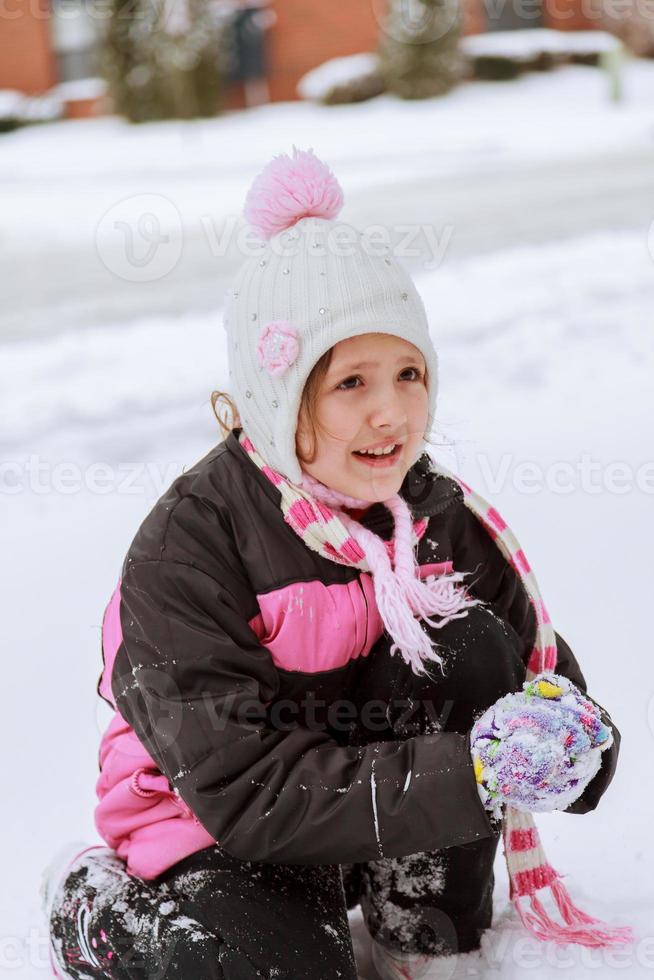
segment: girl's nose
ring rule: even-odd
[[[369,418],[369,422],[373,428],[387,428],[392,430],[396,430],[407,422],[408,418],[407,412],[402,400],[396,393],[390,391],[381,395],[377,403],[371,411]]]

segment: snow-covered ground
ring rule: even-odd
[[[4,136],[0,158],[0,180],[13,191],[3,204],[3,227],[17,240],[24,238],[61,244],[74,240],[92,245],[99,220],[121,195],[133,195],[136,190],[169,194],[181,212],[184,227],[191,229],[204,214],[219,220],[238,211],[252,174],[260,170],[265,154],[290,150],[291,142],[315,146],[339,175],[347,177],[349,193],[403,176],[439,178],[503,163],[550,161],[628,146],[652,147],[654,136],[652,105],[654,63],[628,58],[624,65],[624,103],[609,102],[609,80],[603,71],[585,66],[568,66],[547,74],[531,73],[512,86],[483,81],[461,85],[443,99],[408,102],[386,95],[361,104],[323,107],[307,103],[273,104],[211,120],[133,126],[116,117],[57,122],[45,127],[25,128]],[[35,208],[35,190],[40,187],[42,195]]]
[[[439,445],[434,454],[496,505],[514,529],[534,567],[555,625],[577,653],[593,696],[610,710],[624,738],[617,777],[596,811],[584,816],[553,814],[537,818],[547,854],[584,910],[636,929],[637,944],[614,953],[547,946],[529,938],[510,911],[504,859],[498,855],[494,926],[484,937],[483,956],[460,957],[460,975],[498,978],[651,977],[654,970],[654,854],[650,834],[654,794],[647,766],[654,738],[654,674],[646,607],[653,582],[654,421],[654,240],[648,233],[654,214],[645,208],[632,228],[611,219],[590,233],[549,235],[550,240],[445,257],[436,269],[415,268],[440,356]],[[51,331],[32,334],[26,313],[25,339],[0,342],[1,481],[4,702],[3,888],[0,907],[0,971],[24,980],[48,976],[45,938],[36,895],[40,869],[63,840],[98,840],[92,820],[99,739],[110,715],[94,692],[100,670],[100,621],[126,549],[142,518],[173,478],[220,439],[209,407],[209,391],[228,382],[219,305],[142,316],[140,301],[113,320],[97,315],[87,296],[88,319],[71,330],[66,317],[76,271],[73,265],[49,308]],[[474,183],[496,165],[528,169],[563,157],[581,182],[587,156],[654,149],[654,66],[636,62],[631,101],[620,109],[602,101],[603,77],[582,67],[500,86],[479,84],[461,88],[449,99],[414,106],[383,99],[348,110],[281,105],[198,125],[128,128],[116,120],[71,123],[11,134],[1,141],[0,180],[12,182],[0,235],[16,255],[41,250],[25,281],[36,281],[62,248],[92,254],[98,217],[120,196],[169,188],[187,226],[208,206],[217,222],[238,211],[248,183],[270,156],[298,142],[329,161],[343,184],[351,213],[376,221],[375,190],[379,176],[402,173],[403,194],[439,181],[448,166]],[[569,101],[594,88],[597,108],[573,122]],[[507,221],[518,220],[529,207],[529,198],[507,210]],[[356,913],[352,915],[357,941],[366,939]],[[379,213],[386,214],[386,190],[377,199]],[[590,186],[589,205],[604,206]]]
[[[528,75],[516,83],[479,82],[462,85],[443,98],[413,103],[384,96],[359,105],[324,107],[303,103],[266,106],[214,120],[132,126],[117,118],[61,122],[4,135],[0,149],[0,188],[4,189],[0,236],[3,259],[3,300],[0,310],[0,338],[19,338],[153,314],[186,315],[189,309],[214,309],[242,257],[240,206],[250,180],[272,154],[290,150],[293,143],[319,151],[347,186],[348,202],[344,218],[359,224],[385,223],[399,242],[403,225],[429,224],[448,258],[610,227],[632,227],[644,219],[654,197],[654,63],[628,59],[623,67],[623,102],[611,103],[609,77],[599,69],[579,65]],[[440,254],[423,234],[417,239],[429,261]],[[171,240],[156,250],[156,262],[147,262],[149,251],[164,235]]]

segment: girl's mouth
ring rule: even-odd
[[[370,452],[366,453],[359,451],[353,451],[352,455],[358,460],[367,466],[375,468],[385,468],[392,467],[395,463],[401,452],[401,444],[394,444],[391,450],[385,449],[383,453],[374,454]]]

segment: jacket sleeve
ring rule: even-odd
[[[535,611],[519,576],[497,546],[483,524],[461,500],[452,524],[452,541],[454,552],[454,567],[458,570],[468,570],[473,573],[467,581],[473,593],[488,603],[516,632],[522,644],[522,656],[526,667],[534,645],[537,625]],[[579,798],[563,812],[585,813],[595,809],[601,797],[608,787],[615,774],[622,736],[607,711],[588,694],[586,680],[572,651],[564,639],[556,632],[557,660],[556,672],[570,679],[600,710],[604,723],[613,728],[614,744],[602,753],[602,766]]]
[[[278,695],[280,679],[269,651],[260,645],[245,616],[235,577],[226,571],[217,578],[186,562],[159,559],[126,562],[121,587],[122,644],[114,668],[111,685],[119,709],[172,785],[213,838],[230,854],[244,860],[309,864],[358,862],[442,848],[496,835],[496,831],[479,798],[470,756],[468,735],[438,733],[356,747],[342,746],[320,729],[273,725],[267,707]]]

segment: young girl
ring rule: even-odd
[[[311,152],[275,158],[252,184],[244,213],[261,240],[260,255],[246,260],[227,299],[225,320],[233,410],[223,441],[173,483],[139,527],[103,619],[103,671],[97,691],[116,711],[101,746],[96,825],[108,847],[80,847],[62,854],[43,878],[54,973],[71,978],[353,978],[357,977],[347,911],[360,903],[380,977],[451,976],[454,955],[476,949],[492,918],[493,863],[502,830],[515,905],[533,934],[592,945],[626,940],[627,930],[605,928],[575,907],[542,852],[530,811],[557,808],[580,814],[594,809],[614,775],[621,737],[604,709],[586,695],[586,681],[571,650],[551,625],[523,551],[498,513],[424,452],[435,417],[438,365],[422,302],[408,274],[388,251],[337,220],[343,194],[331,171]],[[549,886],[565,922],[550,920],[533,892]],[[519,908],[522,895],[531,898],[531,914]]]

